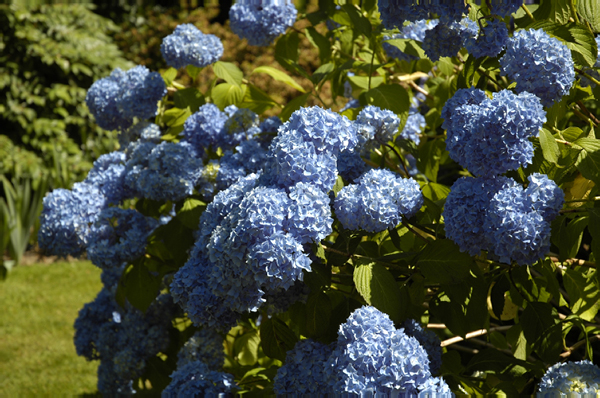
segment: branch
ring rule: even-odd
[[[562,358],[566,358],[570,356],[576,349],[585,344],[589,339],[589,343],[591,343],[597,340],[600,340],[600,335],[597,334],[587,339],[582,340],[576,343],[572,346],[568,348],[565,352],[561,353],[560,356]]]
[[[456,336],[452,338],[445,340],[441,342],[441,347],[445,347],[459,342],[464,340],[469,339],[476,337],[481,336],[493,331],[498,331],[500,332],[508,330],[513,326],[499,326],[501,327],[496,327],[488,329],[481,329],[471,332],[467,333],[465,337],[460,336]]]

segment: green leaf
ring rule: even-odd
[[[126,297],[132,305],[144,313],[158,295],[162,277],[152,275],[144,265],[142,262],[137,262],[125,276],[124,284]]]
[[[445,147],[443,140],[428,140],[425,144],[420,146],[417,161],[417,169],[423,171],[429,180],[436,182],[441,158],[442,152]]]
[[[295,80],[284,72],[280,70],[273,67],[267,66],[260,66],[255,68],[252,74],[257,73],[263,73],[267,74],[276,80],[284,83],[295,89],[304,93],[306,92],[303,87],[298,84]]]
[[[198,67],[191,65],[187,65],[186,68],[186,70],[188,74],[192,79],[193,80],[197,79],[196,78],[202,70],[203,68]]]
[[[313,27],[309,27],[305,29],[306,36],[313,46],[319,50],[319,57],[322,64],[328,63],[331,58],[331,44],[329,40],[324,36],[319,33]]]
[[[304,106],[310,94],[311,93],[306,93],[291,100],[283,109],[279,115],[280,119],[284,122],[288,120],[292,113]]]
[[[331,63],[327,63],[322,65],[314,71],[313,75],[311,76],[311,80],[314,84],[318,84],[322,81],[328,78],[331,73],[335,70],[335,64]]]
[[[394,112],[395,114],[400,115],[407,113],[410,106],[410,102],[408,94],[402,86],[394,84],[385,84],[371,89],[364,94],[364,99],[367,104],[377,106],[382,109],[388,109]]]
[[[573,59],[576,65],[592,67],[596,61],[597,55],[597,47],[594,36],[584,25],[571,22],[565,25],[561,23],[557,23],[547,20],[538,21],[527,28],[542,29],[550,35],[559,39],[572,51]]]
[[[310,337],[322,336],[328,332],[332,308],[332,304],[328,295],[322,291],[309,296],[306,306],[306,318],[307,324],[306,329]]]
[[[277,317],[274,316],[270,318],[263,319],[260,328],[260,336],[262,348],[266,356],[284,361],[286,356],[287,352],[293,348],[298,340],[296,336],[288,326]]]
[[[190,109],[186,107],[185,109],[175,108],[168,109],[164,113],[163,119],[165,124],[170,127],[182,126],[187,119],[191,114]]]
[[[593,254],[596,259],[600,259],[600,209],[595,208],[588,209],[589,214],[589,218],[588,229],[590,233],[592,238],[591,246]]]
[[[240,107],[249,109],[258,114],[262,114],[267,110],[273,108],[274,106],[278,106],[277,102],[266,93],[255,86],[251,84],[249,84],[246,89],[244,98],[240,104]]]
[[[539,7],[535,11],[533,14],[534,18],[538,21],[545,20],[553,21],[562,24],[568,23],[571,16],[571,12],[569,4],[571,0],[542,0]]]
[[[449,239],[440,239],[430,242],[423,250],[417,264],[419,268],[429,283],[433,283],[452,284],[459,283],[470,275],[470,268],[473,263],[472,257],[465,253],[461,252],[457,245]]]
[[[167,87],[171,86],[174,80],[177,76],[177,69],[176,69],[172,67],[163,72],[162,74],[163,80],[164,80]]]
[[[525,361],[522,361],[507,355],[495,349],[489,348],[480,351],[470,360],[466,371],[488,371],[491,373],[504,374],[509,373],[513,376],[524,373],[532,366]]]
[[[401,294],[398,286],[392,274],[384,267],[376,263],[368,263],[355,267],[353,278],[357,290],[368,304],[377,308],[390,316],[393,322],[400,322],[403,316],[403,312],[406,308],[406,303],[401,303]]]
[[[550,131],[544,128],[542,128],[539,135],[540,144],[541,146],[543,155],[546,160],[552,163],[556,163],[560,155],[560,149],[554,137]]]
[[[368,90],[369,82],[369,76],[349,76],[348,79],[352,86],[356,87],[362,90]],[[383,77],[379,76],[371,76],[371,89],[379,86],[384,82]]]
[[[235,344],[236,351],[238,351],[237,358],[239,362],[242,366],[251,366],[256,364],[258,360],[258,350],[261,340],[257,330],[251,330],[253,331],[244,334],[236,339]]]
[[[177,217],[181,223],[190,229],[194,230],[198,229],[199,218],[203,212],[206,208],[206,203],[191,197],[187,197],[184,201],[181,209],[177,210]]]
[[[212,66],[214,72],[216,76],[226,81],[226,82],[239,87],[242,83],[243,77],[243,73],[235,64],[227,62],[217,61]]]
[[[426,56],[420,45],[419,45],[417,41],[410,39],[390,39],[385,42],[399,49],[404,53],[410,55],[420,58],[426,58]]]
[[[588,277],[584,276],[581,271],[588,272],[588,269],[582,268],[577,269],[566,269],[563,273],[563,281],[570,300],[570,307],[573,313],[579,316],[590,323],[596,315],[600,307],[600,291],[595,282],[595,275]]]
[[[600,185],[600,140],[589,138],[580,138],[573,143],[577,145],[582,148],[582,149],[576,162],[576,167],[584,177],[592,181],[597,185]]]
[[[450,192],[450,188],[444,185],[433,182],[429,182],[422,187],[422,192],[424,196],[434,202],[446,199],[446,198]]]
[[[523,331],[525,337],[529,343],[533,343],[536,351],[545,361],[555,363],[562,349],[562,335],[561,326],[557,319],[557,313],[551,304],[540,302],[528,302],[527,306],[519,318]]]
[[[340,7],[349,15],[350,19],[355,31],[359,33],[363,34],[368,38],[370,37],[372,29],[370,21],[365,17],[356,9],[354,5],[350,4],[345,4]]]
[[[242,100],[244,96],[244,90],[240,87],[233,84],[227,83],[221,83],[214,87],[211,92],[211,96],[214,103],[222,110],[226,107],[230,105],[238,105]]]
[[[589,23],[592,28],[596,33],[600,32],[600,8],[597,0],[577,0],[577,10],[585,20]]]
[[[466,88],[470,88],[473,84],[473,79],[476,73],[483,62],[486,58],[477,58],[471,55],[470,54],[466,61],[462,70],[458,76],[457,85],[457,89]]]
[[[197,112],[200,106],[205,105],[205,99],[203,95],[199,90],[194,87],[190,87],[183,89],[179,90],[174,93],[174,101],[175,107],[182,109],[189,107],[192,113]]]

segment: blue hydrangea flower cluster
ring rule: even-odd
[[[163,391],[161,395],[164,398],[191,397],[206,397],[215,398],[222,394],[232,393],[235,385],[232,374],[211,370],[206,364],[201,361],[188,362],[184,367],[179,367],[171,376],[171,382]]]
[[[508,42],[505,55],[500,59],[501,74],[517,82],[516,91],[520,93],[525,92],[532,93],[539,97],[544,106],[550,106],[568,93],[575,80],[574,63],[569,49],[557,39],[550,36],[542,30],[529,29],[516,32]]]
[[[90,360],[100,360],[100,365],[98,369],[98,389],[102,394],[111,395],[132,393],[132,382],[142,375],[146,364],[146,360],[166,349],[169,343],[169,329],[171,325],[170,317],[176,309],[169,295],[160,295],[151,305],[145,314],[129,305],[124,309],[117,304],[113,293],[105,287],[98,295],[94,301],[85,305],[80,311],[75,324],[75,343],[78,354],[83,356]]]
[[[468,39],[478,34],[478,27],[477,23],[467,18],[465,18],[459,22],[443,23],[441,22],[431,29],[426,31],[422,46],[425,53],[433,62],[438,61],[440,57],[452,57],[456,55],[465,44]]]
[[[293,113],[288,122],[281,126],[277,137],[273,140],[267,156],[267,160],[262,178],[262,183],[288,189],[300,181],[316,185],[325,192],[329,192],[335,183],[337,176],[336,159],[342,151],[351,150],[357,145],[358,141],[355,125],[345,117],[328,110],[316,106],[309,108],[303,108]]]
[[[577,396],[585,396],[588,394],[595,397],[600,391],[600,368],[588,360],[574,362],[559,362],[547,369],[538,386],[538,397],[570,396],[572,394],[577,394]]]
[[[404,53],[399,48],[388,43],[385,41],[393,39],[412,39],[421,42],[424,40],[426,31],[434,28],[438,24],[438,20],[432,20],[428,21],[423,19],[408,24],[402,27],[401,33],[393,34],[392,36],[384,35],[382,46],[389,57],[404,61],[410,61],[418,59],[416,56]]]
[[[298,341],[293,349],[287,352],[286,360],[283,366],[279,368],[274,379],[274,390],[276,394],[321,394],[328,389],[328,382],[329,375],[325,373],[324,363],[326,362],[332,351],[332,347],[310,339]]]
[[[335,214],[345,229],[354,230],[362,229],[368,232],[380,232],[386,229],[394,227],[400,223],[403,217],[411,218],[421,207],[424,200],[418,183],[412,178],[405,179],[397,176],[392,172],[384,169],[372,169],[359,178],[356,184],[348,185],[341,190],[335,200],[334,205]]]
[[[297,11],[293,4],[287,0],[242,0],[232,6],[229,12],[229,17],[231,30],[240,37],[248,40],[248,44],[254,46],[268,46],[279,36],[295,23]]]
[[[359,141],[358,146],[363,147],[368,147],[372,145],[378,146],[393,140],[393,136],[397,133],[400,122],[399,117],[392,111],[374,106],[368,105],[359,113],[355,121],[356,126],[359,134]]]
[[[264,297],[265,301],[264,308],[266,307],[266,311],[269,316],[273,314],[282,313],[288,310],[294,304],[298,302],[306,304],[310,291],[309,287],[302,280],[296,280],[293,285],[286,290],[282,288],[271,291],[265,293]]]
[[[408,336],[415,337],[428,354],[430,371],[433,375],[438,374],[442,363],[442,350],[440,338],[432,331],[424,328],[414,319],[408,319],[404,324],[404,331]]]
[[[350,99],[339,111],[339,113],[341,113],[349,109],[356,108],[360,107],[360,101],[357,99]]]
[[[219,147],[227,146],[228,143],[224,134],[224,125],[228,118],[226,114],[220,111],[216,105],[209,103],[201,106],[198,111],[188,117],[184,124],[184,129],[182,133],[185,141],[190,143],[198,153],[202,153],[207,149],[211,149],[215,150]]]
[[[203,166],[202,160],[197,157],[197,153],[189,143],[185,142],[174,143],[170,142],[163,142],[157,145],[148,142],[139,144],[132,153],[131,158],[126,164],[127,169],[125,179],[126,185],[140,197],[161,201],[168,200],[178,201],[192,194],[193,190],[201,175]]]
[[[43,200],[43,208],[40,218],[40,227],[38,233],[38,242],[42,251],[48,254],[64,257],[71,255],[77,257],[85,252],[90,236],[90,225],[97,219],[98,215],[108,204],[106,198],[96,186],[85,183],[75,183],[72,190],[56,189],[45,196]]]
[[[237,152],[227,151],[220,160],[218,171],[216,178],[217,188],[220,190],[224,190],[242,177],[260,171],[266,161],[267,152],[256,139],[255,140],[243,141],[235,148]]]
[[[494,14],[503,17],[505,17],[517,11],[524,3],[520,0],[490,0],[488,4],[491,6],[490,10],[491,14]]]
[[[132,261],[144,254],[147,243],[147,239],[158,225],[158,220],[145,216],[135,210],[111,207],[105,209],[100,213],[92,227],[88,247],[88,255],[93,264],[103,269],[119,267],[124,263]]]
[[[113,71],[109,77],[98,80],[90,87],[86,96],[86,103],[99,126],[107,130],[123,130],[131,126],[134,117],[145,119],[155,116],[157,111],[157,103],[167,93],[164,81],[159,73],[149,71],[145,66],[137,66],[125,72],[118,68]]]
[[[361,176],[371,168],[365,162],[361,156],[361,151],[355,150],[353,151],[345,151],[341,152],[337,159],[337,167],[339,174],[345,181],[353,183]]]
[[[184,345],[180,350],[178,354],[178,358],[177,367],[180,368],[191,362],[200,361],[204,363],[212,370],[220,370],[223,366],[225,359],[225,355],[223,343],[223,337],[213,330],[207,329],[201,329],[195,333]]]
[[[493,57],[497,56],[505,47],[509,40],[508,28],[503,20],[494,20],[489,22],[479,33],[478,37],[469,36],[465,42],[465,47],[472,56],[479,58],[486,56]]]
[[[177,26],[172,34],[165,37],[162,42],[160,49],[163,57],[168,65],[177,69],[181,68],[188,65],[192,65],[201,68],[214,63],[222,57],[224,49],[220,39],[212,34],[205,34],[192,24],[182,24]]]
[[[525,190],[513,180],[505,177],[460,178],[452,187],[446,201],[443,213],[447,237],[453,240],[461,250],[475,256],[483,250],[488,251],[490,257],[506,263],[515,262],[520,265],[532,264],[548,252],[550,244],[550,223],[557,215],[564,202],[564,194],[556,184],[544,175],[536,173],[529,177],[529,185]]]
[[[118,138],[121,151],[130,152],[138,142],[152,142],[158,144],[161,140],[162,133],[158,125],[145,121],[141,121],[143,122],[137,123],[119,134]]]
[[[418,112],[410,112],[404,127],[398,138],[409,140],[414,142],[418,145],[420,142],[420,135],[423,131],[426,126],[426,121],[424,116]]]
[[[492,99],[487,98],[484,93],[476,89],[468,89],[457,92],[457,100],[453,98],[447,102],[442,111],[442,117],[446,116],[443,126],[447,131],[446,146],[452,159],[478,176],[490,176],[502,174],[509,170],[514,170],[531,162],[533,155],[533,145],[527,138],[538,135],[539,131],[546,120],[545,113],[538,97],[526,92],[517,95],[507,90],[494,93]],[[484,98],[479,104],[470,104],[480,99]],[[461,104],[461,99],[466,101]]]
[[[357,140],[353,124],[345,117],[314,107],[299,110],[281,127],[269,150],[264,174],[259,177],[253,174],[239,179],[228,188],[217,194],[200,219],[197,241],[188,261],[175,275],[171,284],[171,291],[176,301],[180,303],[194,323],[219,330],[227,330],[241,314],[268,305],[267,299],[286,296],[286,300],[305,296],[305,285],[297,283],[303,279],[303,271],[310,271],[311,260],[304,252],[303,246],[322,239],[331,233],[332,218],[328,193],[337,177],[335,162],[340,152],[355,147]],[[330,174],[326,183],[322,182],[323,175],[314,169],[317,165]],[[291,168],[304,169],[310,173],[283,173]],[[285,145],[295,145],[293,152],[285,155]],[[231,109],[229,115],[235,115],[237,110]],[[330,160],[324,165],[319,159]]]
[[[370,306],[365,306],[353,312],[344,324],[340,325],[336,346],[325,365],[326,371],[330,376],[328,383],[330,391],[339,392],[348,392],[358,394],[368,389],[377,393],[389,394],[394,391],[401,391],[411,394],[417,394],[423,385],[431,389],[431,376],[427,354],[425,350],[416,339],[405,334],[402,329],[396,329],[387,315]],[[438,384],[446,384],[442,380]]]
[[[105,196],[108,203],[113,204],[118,204],[130,195],[124,185],[126,155],[118,150],[110,153],[102,155],[95,161],[84,182],[98,188],[101,193]]]
[[[454,0],[441,2],[439,1],[421,1],[419,5],[415,0],[378,0],[378,6],[380,13],[383,26],[387,29],[401,28],[404,21],[416,21],[430,18],[434,15],[437,15],[443,23],[449,23],[460,20],[464,14],[468,12],[464,2],[460,0]]]

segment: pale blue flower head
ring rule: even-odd
[[[162,42],[161,47],[161,52],[167,64],[168,65],[177,69],[188,65],[192,65],[201,68],[214,63],[222,57],[224,49],[220,39],[214,35],[206,34],[202,32],[192,24],[182,24],[177,26],[172,34],[165,37]]]
[[[600,368],[587,359],[579,362],[559,362],[547,369],[538,386],[537,397],[553,397],[568,396],[575,394],[582,396],[589,394],[596,396],[600,391]]]
[[[229,12],[229,17],[231,30],[241,38],[247,39],[249,44],[255,46],[268,46],[279,36],[295,23],[297,11],[293,4],[286,0],[242,0],[232,6]]]

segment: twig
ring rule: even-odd
[[[587,342],[592,343],[593,341],[600,340],[600,335],[596,334],[589,338],[590,339],[585,339],[580,341],[576,343],[572,346],[566,349],[568,350],[560,354],[561,359],[562,358],[566,358],[570,356],[575,350]]]
[[[558,263],[562,265],[566,265],[570,267],[574,265],[577,266],[583,266],[592,268],[596,268],[596,264],[595,262],[587,261],[582,259],[572,258],[565,260],[561,262],[558,257],[550,257],[550,258],[554,263]]]
[[[487,329],[481,329],[471,332],[467,333],[464,338],[461,336],[456,336],[452,338],[445,340],[441,342],[441,347],[445,347],[449,345],[457,343],[464,340],[484,335],[490,332],[497,331],[501,332],[509,330],[512,326],[503,326]]]
[[[525,5],[526,4],[522,4],[521,6],[525,12],[530,18],[533,21],[535,21],[535,19],[533,15]]]
[[[417,91],[421,93],[430,99],[434,99],[433,98],[428,92],[418,85],[412,80],[410,80],[409,83],[409,85]]]

